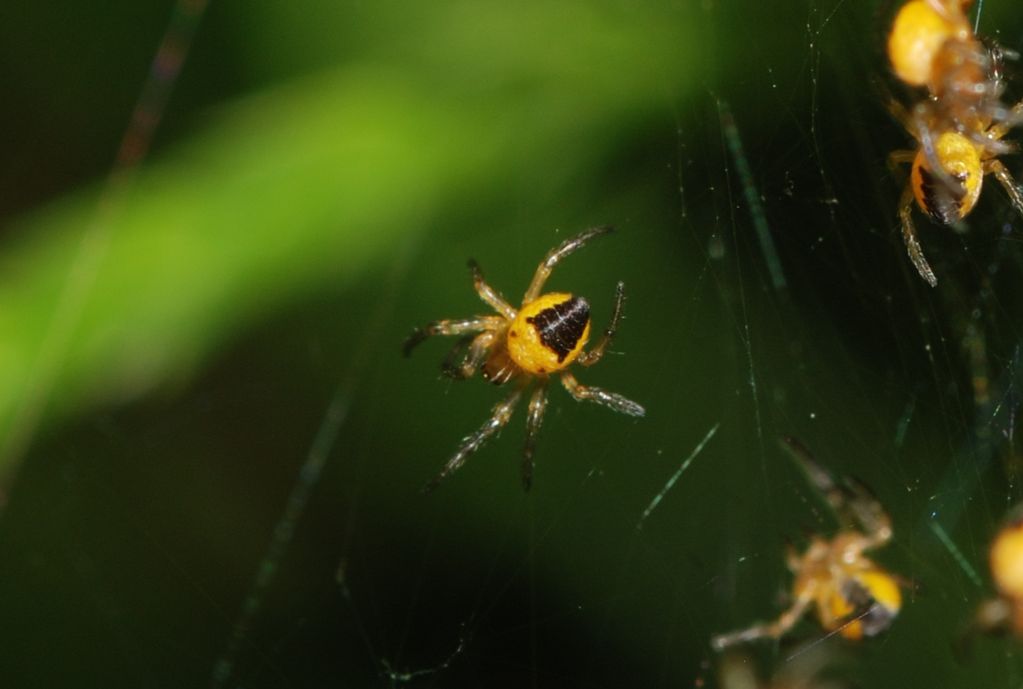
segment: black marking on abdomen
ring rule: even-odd
[[[896,613],[875,599],[866,588],[854,579],[849,579],[843,584],[842,594],[853,608],[852,619],[860,621],[863,635],[868,637],[877,635],[885,630],[891,625]]]
[[[585,299],[578,297],[572,297],[542,311],[535,316],[526,319],[537,331],[543,345],[557,354],[559,363],[563,362],[570,352],[575,349],[589,322],[589,306]]]
[[[951,176],[952,180],[958,183],[957,188],[950,188],[947,183],[933,175],[927,168],[920,166],[919,170],[921,178],[921,194],[925,211],[937,222],[947,225],[954,224],[961,219],[961,203],[966,194],[965,183],[965,176]]]

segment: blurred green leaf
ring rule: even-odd
[[[0,438],[31,434],[36,420],[22,406],[42,400],[41,426],[96,403],[125,400],[185,374],[239,330],[313,290],[346,284],[395,253],[396,246],[413,240],[445,210],[495,199],[507,188],[535,185],[556,189],[621,140],[629,128],[663,107],[666,86],[684,78],[686,61],[675,30],[666,32],[656,16],[632,15],[630,21],[580,5],[506,7],[460,3],[426,13],[433,25],[403,44],[404,53],[367,58],[314,76],[299,78],[221,108],[187,140],[173,147],[139,173],[125,206],[107,216],[97,209],[102,191],[82,192],[22,219],[16,230],[22,241],[5,249],[0,266]],[[100,246],[96,270],[86,262],[84,281],[75,262],[89,243]],[[66,324],[72,334],[47,357],[46,339]],[[69,313],[58,313],[61,293],[81,288]],[[479,26],[505,27],[499,34],[480,32]],[[5,464],[17,459],[17,450],[0,458]]]

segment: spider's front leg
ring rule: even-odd
[[[1018,213],[1023,214],[1023,194],[1010,173],[1002,163],[997,159],[993,159],[984,163],[984,172],[993,174],[1005,190],[1009,197],[1012,204]]]
[[[486,282],[483,276],[482,270],[479,265],[474,259],[469,259],[468,264],[473,280],[475,290],[482,300],[507,319],[513,321],[516,315],[516,310],[493,288]]]
[[[640,405],[618,394],[600,388],[581,385],[570,372],[564,370],[561,374],[561,381],[566,390],[577,400],[584,401],[592,401],[629,416],[640,417],[645,416],[645,409]]]
[[[545,258],[538,268],[523,299],[523,305],[533,301],[539,296],[544,285],[554,268],[561,260],[580,248],[595,237],[610,233],[614,229],[610,226],[599,226],[582,231],[577,235],[564,241],[557,247],[548,252]]]
[[[914,199],[911,187],[908,183],[900,201],[899,215],[901,223],[903,238],[908,254],[921,277],[932,287],[936,287],[937,279],[932,269],[924,256],[922,248],[917,239],[912,217],[912,210],[914,203]]]
[[[480,429],[465,438],[455,455],[447,462],[441,472],[424,487],[423,492],[429,492],[436,488],[446,477],[461,467],[469,456],[479,449],[482,445],[508,423],[515,407],[522,395],[524,388],[520,386],[515,389],[506,399],[500,402],[493,408],[491,416]]]
[[[503,321],[499,316],[488,316],[468,319],[450,319],[434,321],[420,328],[416,328],[406,339],[402,347],[402,351],[405,357],[410,356],[413,349],[431,336],[437,335],[456,336],[501,328]]]

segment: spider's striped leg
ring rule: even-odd
[[[508,423],[513,411],[523,392],[522,386],[517,388],[504,400],[495,405],[491,416],[480,429],[465,438],[455,455],[447,462],[441,472],[424,487],[423,492],[429,492],[436,488],[446,477],[461,467],[469,456],[477,450],[490,438]]]
[[[1004,121],[1001,121],[989,128],[986,133],[988,137],[995,140],[999,140],[1008,133],[1010,129],[1023,123],[1023,99],[1012,107],[1004,118]]]
[[[486,283],[479,265],[473,258],[468,261],[468,266],[472,275],[474,287],[481,299],[508,320],[513,320],[516,315],[516,311],[496,290]]]
[[[402,348],[403,353],[406,357],[410,355],[413,349],[428,338],[435,335],[446,335],[451,336],[497,329],[503,324],[503,319],[498,316],[487,316],[468,319],[451,319],[434,321],[420,328],[416,328],[406,339]]]
[[[621,319],[624,301],[624,282],[618,282],[616,288],[616,294],[614,310],[610,321],[599,343],[588,352],[584,352],[577,358],[577,362],[583,366],[591,366],[600,360],[612,342],[616,333]]]
[[[610,226],[599,226],[582,231],[577,235],[564,241],[560,245],[549,251],[544,260],[539,266],[523,299],[524,304],[534,301],[540,294],[544,284],[557,264],[564,258],[580,248],[593,238],[610,232],[614,229]]]
[[[984,165],[985,172],[993,174],[1003,187],[1007,193],[1012,204],[1018,213],[1023,214],[1023,194],[1013,178],[1004,165],[999,160],[989,160]]]
[[[718,652],[734,645],[762,638],[769,638],[778,639],[788,632],[805,613],[809,606],[813,602],[817,586],[811,582],[802,590],[792,606],[773,622],[758,624],[743,630],[715,636],[711,638],[711,646]]]
[[[914,202],[913,193],[908,183],[900,201],[899,215],[901,222],[903,236],[908,254],[921,277],[932,287],[936,287],[937,279],[932,269],[924,256],[922,248],[917,239],[912,217],[912,209]]]
[[[533,459],[536,439],[541,426],[547,403],[547,380],[541,380],[529,401],[526,428],[526,439],[523,453],[522,476],[523,486],[527,490],[531,487],[534,465]]]
[[[610,408],[621,413],[637,417],[645,416],[645,411],[642,406],[618,394],[595,387],[581,385],[570,372],[564,370],[561,374],[561,381],[566,390],[577,400],[592,401]]]
[[[468,335],[457,343],[449,353],[442,364],[442,370],[446,376],[456,379],[466,379],[472,377],[487,358],[497,338],[497,333],[489,330],[474,336]],[[456,361],[467,349],[468,353],[457,364]]]

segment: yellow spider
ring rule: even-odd
[[[920,144],[915,151],[905,150],[892,152],[889,159],[892,164],[911,164],[911,173],[900,200],[899,211],[904,241],[909,255],[918,272],[933,288],[938,281],[924,254],[917,238],[912,218],[912,207],[914,203],[935,222],[945,225],[952,225],[964,219],[974,208],[979,198],[984,177],[992,173],[1005,190],[1014,208],[1023,216],[1023,197],[1012,176],[997,156],[1015,150],[1014,146],[1002,141],[1014,122],[1023,112],[1023,100],[1012,109],[1009,120],[994,123],[987,119],[976,119],[969,131],[934,129],[934,123],[924,122],[921,130],[915,119],[907,118],[897,106],[892,107],[895,112],[902,115],[907,129]]]
[[[847,639],[856,640],[878,634],[888,628],[901,607],[901,592],[896,578],[866,557],[865,553],[885,545],[893,536],[889,517],[865,487],[846,478],[843,488],[836,486],[830,475],[811,458],[808,451],[796,440],[786,437],[785,444],[803,466],[811,482],[827,499],[833,510],[848,524],[831,539],[815,536],[801,555],[790,548],[787,557],[788,567],[795,577],[792,589],[793,604],[773,622],[756,624],[746,629],[713,637],[710,644],[717,650],[761,638],[779,639],[789,631],[811,607],[815,606],[818,620],[826,631],[837,632]]]
[[[1018,510],[1000,531],[992,544],[989,555],[991,573],[999,595],[996,599],[985,602],[980,607],[975,619],[975,625],[978,630],[989,633],[1008,631],[1018,637],[1023,639],[1023,513]]]
[[[1023,102],[1008,110],[999,99],[1004,89],[1000,68],[1006,52],[993,43],[983,41],[974,34],[965,12],[972,0],[909,0],[898,11],[888,41],[888,52],[894,73],[910,87],[926,87],[926,94],[908,114],[897,104],[891,108],[918,143],[917,150],[892,152],[889,162],[912,164],[911,174],[898,206],[904,241],[911,260],[921,276],[933,287],[938,280],[923,254],[911,217],[914,200],[920,209],[938,224],[952,225],[964,219],[977,204],[984,176],[992,172],[1008,193],[1013,206],[1023,214],[1023,196],[998,156],[1016,151],[1013,145],[1001,139],[1023,118]]]
[[[551,250],[540,264],[517,310],[485,282],[478,263],[470,259],[469,265],[475,288],[481,299],[498,313],[459,320],[439,320],[417,329],[405,341],[403,351],[407,357],[414,347],[433,334],[463,336],[445,359],[442,370],[452,378],[467,379],[480,370],[484,378],[497,385],[513,382],[512,392],[493,408],[491,416],[479,430],[464,439],[456,453],[425,489],[430,490],[458,468],[491,437],[507,424],[516,405],[529,389],[533,388],[528,407],[522,473],[524,486],[529,489],[532,479],[535,442],[547,404],[547,386],[551,375],[558,374],[562,385],[576,399],[596,402],[624,414],[641,418],[645,413],[643,407],[613,392],[580,384],[567,368],[574,363],[589,367],[600,360],[613,339],[621,318],[624,296],[624,283],[617,283],[615,305],[610,323],[596,346],[584,353],[591,329],[589,305],[584,298],[561,292],[541,294],[543,286],[558,262],[596,237],[612,231],[611,227],[604,226],[588,229]]]
[[[961,112],[960,106],[970,106],[1001,92],[1000,85],[988,82],[989,62],[990,57],[987,49],[975,34],[965,13],[972,0],[911,0],[903,5],[896,15],[888,39],[887,52],[894,72],[898,78],[910,87],[926,87],[932,96],[953,106],[956,113]]]

